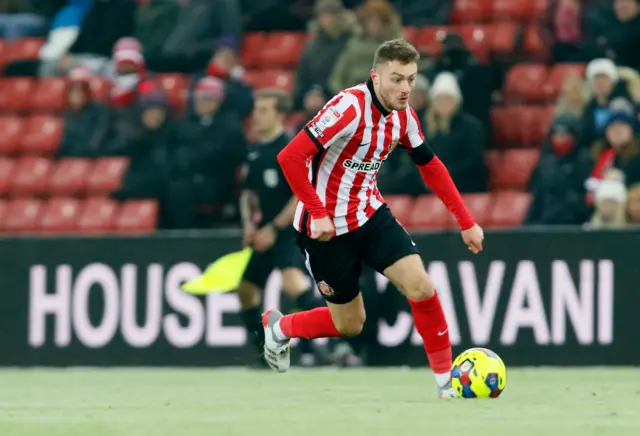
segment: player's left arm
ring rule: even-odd
[[[474,219],[467,209],[457,188],[444,164],[435,154],[426,142],[420,128],[418,118],[412,108],[408,118],[408,130],[406,135],[401,139],[400,144],[410,155],[416,164],[425,183],[455,216],[463,234],[463,238],[471,251],[478,252],[482,249],[482,231],[476,224]]]

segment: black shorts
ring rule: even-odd
[[[275,243],[270,249],[264,252],[254,252],[243,275],[243,280],[250,282],[263,290],[271,273],[275,269],[282,269],[290,267],[298,268],[304,271],[305,267],[304,259],[295,243],[295,230],[287,228],[279,233]]]
[[[297,243],[305,255],[308,268],[325,300],[337,304],[345,304],[356,298],[359,293],[359,281],[363,261],[380,273],[398,260],[412,254],[419,254],[419,251],[404,228],[392,214],[385,203],[372,216],[363,226],[349,233],[335,237],[327,242],[320,242],[312,239],[305,234],[298,232]]]

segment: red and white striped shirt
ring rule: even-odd
[[[364,225],[384,201],[376,185],[376,177],[382,163],[397,145],[410,149],[420,146],[424,141],[417,114],[410,108],[400,111],[387,112],[377,98],[371,84],[367,82],[340,92],[306,125],[305,130],[320,151],[308,161],[308,177],[318,196],[333,220],[337,235],[348,233]],[[312,220],[306,217],[304,203],[299,200],[294,220],[294,227],[301,233],[306,223],[306,232],[314,232]]]

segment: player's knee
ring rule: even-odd
[[[435,287],[429,278],[426,274],[422,277],[417,278],[414,280],[408,281],[405,285],[401,286],[401,292],[409,299],[413,301],[420,301],[432,298],[435,292]]]
[[[348,317],[344,317],[334,320],[334,324],[338,332],[343,336],[356,336],[362,332],[366,318],[364,311],[360,313],[354,314]]]

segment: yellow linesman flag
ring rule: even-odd
[[[212,292],[223,293],[234,291],[238,286],[254,250],[249,247],[239,251],[228,254],[218,259],[207,268],[203,274],[190,281],[183,284],[182,289],[186,292],[198,295],[204,295]]]

